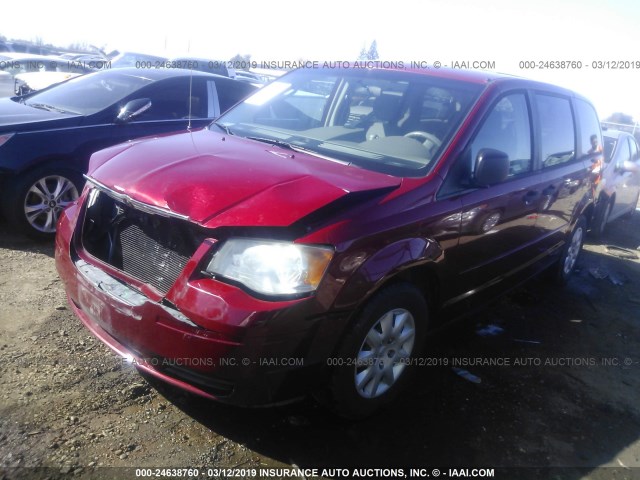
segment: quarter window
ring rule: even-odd
[[[596,159],[603,153],[603,144],[601,134],[600,124],[596,113],[592,106],[580,99],[576,99],[575,102],[577,116],[580,121],[580,139],[581,153],[590,158]]]
[[[214,87],[218,93],[218,99],[221,112],[225,112],[236,103],[251,93],[255,90],[252,86],[246,83],[223,79],[218,79],[215,83]]]
[[[549,167],[564,163],[571,161],[575,158],[575,131],[572,112],[569,100],[565,98],[541,94],[535,94],[536,105],[540,120],[541,147],[543,168]]]

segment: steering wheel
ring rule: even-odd
[[[423,131],[413,131],[404,135],[404,137],[413,138],[421,142],[428,149],[430,154],[442,144],[441,140],[433,134]]]

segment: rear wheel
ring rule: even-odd
[[[379,408],[393,401],[406,385],[425,338],[428,314],[426,302],[421,292],[411,284],[401,283],[383,289],[373,297],[361,312],[351,332],[343,343],[331,381],[331,395],[334,409],[341,415],[348,418],[364,418]]]
[[[12,186],[6,192],[4,202],[5,213],[9,221],[22,232],[34,238],[49,238],[54,237],[60,212],[77,199],[83,183],[81,175],[76,172],[65,169],[43,169],[30,172],[18,178]]]
[[[566,284],[575,269],[576,263],[580,256],[586,232],[586,220],[584,216],[580,216],[569,235],[565,244],[562,249],[562,254],[557,266],[556,278],[559,284]]]
[[[613,206],[613,199],[609,200],[604,198],[599,202],[593,221],[593,226],[591,230],[592,234],[596,239],[600,239],[603,235],[607,225]]]

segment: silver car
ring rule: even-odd
[[[604,152],[604,163],[602,167],[600,182],[598,186],[599,192],[594,223],[592,230],[597,237],[602,235],[608,223],[624,215],[632,215],[637,208],[640,191],[640,149],[634,136],[625,132],[613,130],[605,130],[603,134]]]

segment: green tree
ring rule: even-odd
[[[632,116],[621,112],[614,113],[604,120],[606,122],[628,125],[634,125],[634,121]]]
[[[358,60],[375,60],[379,59],[379,55],[377,49],[377,41],[373,40],[368,50],[364,45],[362,48],[358,57]]]
[[[237,66],[236,69],[242,70],[249,71],[250,66],[251,54],[240,55],[242,54],[237,54],[231,58],[230,61],[233,66]]]
[[[377,48],[377,41],[375,40],[374,39],[367,53],[367,59],[370,60],[378,60],[379,56]]]

